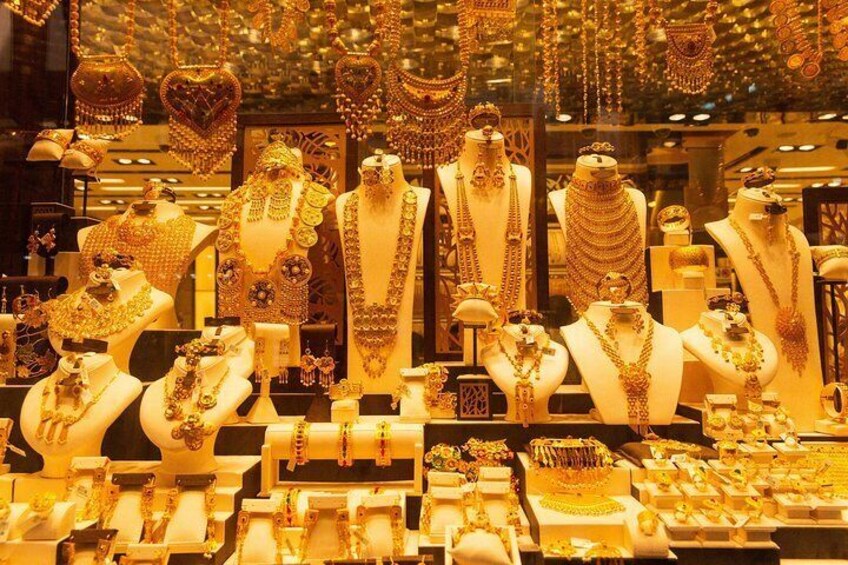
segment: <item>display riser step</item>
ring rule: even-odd
[[[808,527],[788,526],[779,527],[772,535],[772,539],[780,548],[780,554],[783,559],[848,559],[848,527],[838,527],[817,525]]]
[[[550,565],[585,565],[595,563],[593,559],[585,560],[580,557],[569,558],[557,557],[545,557],[540,561],[536,561],[526,562],[522,560],[522,565],[526,565],[528,563]],[[606,560],[603,562],[618,563],[629,565],[666,565],[679,562],[671,558],[635,558],[629,557],[613,561]],[[705,562],[699,565],[713,565],[713,562]],[[741,565],[741,563],[736,564]]]
[[[677,556],[677,564],[682,565],[780,565],[781,557],[786,557],[776,548],[692,548],[672,547],[671,551]]]

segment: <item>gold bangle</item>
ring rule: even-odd
[[[838,247],[825,250],[817,249],[812,249],[812,254],[817,270],[821,270],[822,265],[826,262],[832,259],[843,258],[848,258],[848,249],[844,246],[838,246]]]
[[[834,382],[825,385],[820,394],[820,403],[828,418],[838,422],[845,422],[848,417],[848,386],[839,382]],[[777,421],[777,414],[775,414],[775,421]]]
[[[657,223],[660,230],[664,233],[675,231],[685,230],[689,228],[691,224],[691,219],[690,214],[686,207],[681,205],[671,205],[661,209],[657,216]]]
[[[693,512],[693,508],[689,503],[683,502],[676,502],[674,509],[674,516],[676,521],[682,523],[687,522],[690,518]]]
[[[293,461],[295,465],[303,465],[309,462],[308,452],[310,427],[310,423],[302,420],[296,423],[292,438],[292,443],[290,457],[290,461]]]
[[[51,141],[59,145],[64,149],[70,144],[73,134],[72,129],[70,134],[63,133],[62,131],[53,129],[44,129],[37,134],[35,138],[35,142],[43,140]]]
[[[352,430],[353,424],[349,423],[340,424],[338,436],[338,455],[337,459],[339,467],[351,467],[353,463],[352,448]]]
[[[705,272],[709,267],[709,257],[703,247],[695,245],[688,245],[674,248],[669,255],[668,261],[671,268],[675,273],[680,274],[695,272]]]
[[[375,464],[379,467],[384,467],[391,466],[392,462],[391,447],[391,427],[388,421],[382,421],[377,424],[376,431],[376,449]]]
[[[646,509],[642,511],[637,515],[637,519],[640,531],[646,536],[653,536],[657,531],[659,524],[658,518],[654,512]]]

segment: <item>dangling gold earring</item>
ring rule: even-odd
[[[335,375],[334,371],[335,367],[335,361],[332,355],[330,355],[327,342],[325,344],[325,350],[322,357],[318,358],[316,362],[317,367],[320,373],[319,383],[325,390],[329,390],[330,386],[335,382]]]
[[[301,358],[300,369],[300,381],[303,386],[310,387],[315,383],[316,359],[312,354],[308,345],[308,343],[304,354]]]

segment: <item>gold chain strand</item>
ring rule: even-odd
[[[64,339],[69,338],[78,341],[82,339],[102,339],[122,332],[143,315],[152,305],[152,285],[146,284],[125,302],[108,303],[103,304],[88,294],[86,288],[80,289],[71,294],[65,295],[44,304],[48,317],[50,331]]]
[[[585,314],[583,318],[587,326],[596,337],[604,353],[613,364],[619,372],[619,381],[627,397],[627,409],[631,427],[643,436],[649,431],[650,422],[648,397],[652,376],[647,370],[653,351],[653,341],[655,322],[651,317],[638,359],[634,362],[626,363],[622,358],[618,348],[618,344],[611,343],[591,320]]]
[[[144,88],[144,80],[138,69],[127,59],[134,45],[136,0],[128,0],[126,7],[127,30],[125,43],[116,54],[93,55],[83,52],[81,45],[81,0],[71,0],[69,10],[69,33],[71,50],[80,60],[71,78],[70,87],[75,97],[76,129],[82,134],[108,139],[122,139],[141,125]]]
[[[806,323],[804,315],[798,308],[798,299],[800,271],[800,254],[794,239],[790,231],[788,221],[784,220],[784,233],[791,269],[791,292],[789,304],[782,307],[779,294],[771,279],[759,253],[755,249],[751,241],[736,220],[730,217],[729,223],[740,239],[746,249],[748,258],[755,267],[777,311],[775,322],[775,330],[780,338],[781,348],[783,353],[796,373],[800,376],[806,366],[808,355],[808,346],[806,336]]]
[[[13,13],[23,18],[25,22],[34,25],[38,27],[42,27],[60,2],[60,0],[3,0],[3,5],[7,7]]]
[[[504,236],[506,243],[499,290],[499,305],[502,311],[507,312],[517,307],[522,281],[522,255],[524,251],[524,235],[521,224],[521,213],[515,172],[510,165],[509,182],[509,203]],[[468,203],[463,174],[459,162],[457,162],[456,176],[457,200],[457,249],[461,283],[484,283],[478,254],[476,232]]]
[[[610,272],[623,273],[631,282],[633,291],[630,298],[644,304],[648,298],[644,254],[638,216],[633,200],[618,180],[590,182],[572,178],[568,186],[565,199],[565,231],[567,243],[565,254],[565,279],[567,295],[576,312],[582,312],[593,302],[597,300],[597,281]]]
[[[117,380],[119,373],[115,373],[104,386],[87,401],[82,403],[80,396],[76,396],[72,411],[66,412],[60,409],[59,402],[59,396],[61,389],[58,375],[51,376],[45,383],[42,393],[39,412],[39,424],[36,430],[36,438],[50,445],[55,439],[58,445],[64,445],[67,441],[68,432],[72,426],[81,421],[91,408],[98,403],[110,386]],[[52,407],[48,407],[52,400]],[[59,431],[58,438],[55,434]]]
[[[581,516],[602,516],[625,511],[624,505],[614,499],[600,494],[578,493],[553,493],[544,495],[540,500],[540,506],[563,514]]]
[[[763,349],[757,338],[753,328],[747,322],[745,326],[748,330],[748,334],[742,343],[745,347],[744,351],[737,351],[732,348],[720,337],[706,327],[703,323],[699,323],[699,327],[709,341],[713,352],[721,357],[724,362],[733,364],[735,370],[745,378],[745,388],[746,398],[750,401],[761,403],[762,387],[756,373],[761,369],[764,358]]]
[[[714,25],[716,21],[719,7],[718,0],[708,0],[703,22],[684,24],[670,24],[663,16],[656,0],[650,0],[653,17],[658,25],[664,29],[668,39],[666,78],[669,82],[669,88],[678,90],[686,94],[702,94],[707,91],[714,76],[713,66],[714,62],[713,44],[715,40]]]
[[[116,215],[93,227],[83,243],[79,266],[79,276],[81,281],[86,281],[93,270],[95,257],[102,252],[115,252],[132,256],[137,261],[151,283],[160,290],[174,296],[181,280],[185,275],[189,265],[196,224],[188,215],[182,214],[175,218],[162,222],[158,221],[153,214],[139,215],[131,208],[126,216]]]
[[[418,199],[414,188],[410,187],[403,193],[397,243],[384,301],[367,303],[364,285],[359,220],[359,195],[355,192],[349,196],[343,211],[344,216],[343,237],[345,256],[344,262],[349,303],[351,308],[354,343],[362,357],[363,367],[368,376],[375,379],[383,375],[386,368],[387,359],[395,345],[397,338],[399,315],[413,248],[418,205]]]
[[[559,26],[557,10],[557,0],[542,0],[542,30],[543,52],[543,89],[545,102],[554,112],[554,116],[558,116],[561,112],[560,71],[559,44]]]

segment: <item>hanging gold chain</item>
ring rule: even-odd
[[[82,0],[71,0],[69,12],[69,33],[72,52],[78,57],[84,56],[81,46],[81,28]],[[128,0],[126,4],[126,11],[127,27],[125,44],[121,49],[123,56],[127,56],[134,46],[135,32],[135,16],[136,0]]]
[[[218,43],[218,48],[219,52],[217,66],[221,67],[225,65],[228,59],[230,20],[231,13],[229,0],[220,0],[218,10],[220,25],[220,31]],[[169,37],[170,55],[173,66],[178,67],[182,66],[179,57],[177,23],[177,15],[176,0],[168,0]]]

